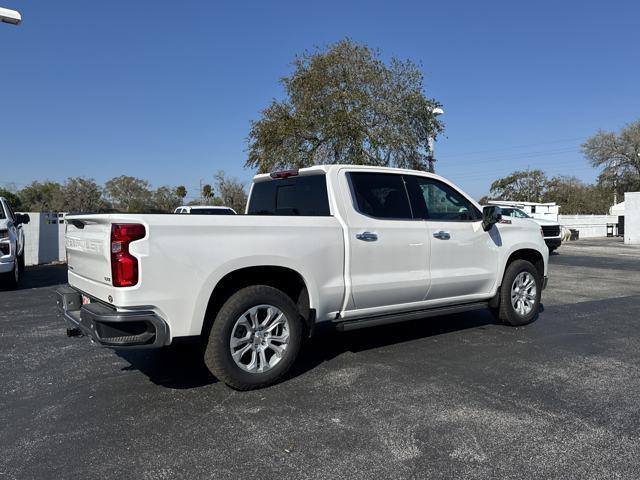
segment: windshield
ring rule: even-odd
[[[218,208],[216,209],[212,208],[206,209],[208,208],[197,208],[199,209],[192,208],[190,213],[193,215],[232,215],[235,213],[230,209],[224,209]]]
[[[0,201],[0,220],[2,220],[6,219],[6,215],[4,211],[4,207],[3,202]]]
[[[504,207],[500,208],[502,215],[507,216],[509,216],[519,218],[530,218],[525,212],[519,209],[508,207],[510,208]]]

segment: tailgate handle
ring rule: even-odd
[[[79,229],[84,229],[85,225],[85,223],[81,220],[79,220],[67,219],[67,222],[70,223]]]

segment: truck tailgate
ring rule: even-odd
[[[66,244],[68,267],[70,271],[82,278],[107,285],[111,285],[111,265],[110,246],[111,224],[109,218],[97,216],[93,217],[75,217],[67,220]]]

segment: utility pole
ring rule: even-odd
[[[428,146],[428,172],[435,173],[435,141],[434,136],[430,135],[427,140]],[[443,114],[444,110],[440,108],[434,108],[432,111],[433,115],[436,116]]]
[[[617,179],[618,175],[617,168],[617,159],[614,159],[612,163],[613,168],[613,172],[614,178],[613,176],[614,194],[613,204],[614,206],[618,203],[617,200]]]

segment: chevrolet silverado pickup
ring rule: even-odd
[[[66,239],[69,284],[57,290],[58,308],[68,323],[70,335],[84,334],[100,345],[122,348],[163,347],[182,337],[200,337],[205,363],[213,374],[233,388],[244,390],[271,385],[285,374],[317,325],[330,325],[342,331],[473,310],[488,308],[504,323],[519,326],[535,320],[547,277],[548,251],[538,225],[530,219],[501,218],[498,206],[481,207],[451,182],[430,173],[381,167],[331,165],[257,175],[253,180],[245,215],[200,216],[196,215],[100,214],[68,216]]]
[[[20,277],[25,265],[24,256],[24,233],[21,225],[29,223],[29,215],[25,214],[15,213],[11,207],[7,199],[0,197],[0,287],[12,289],[17,287]]]

